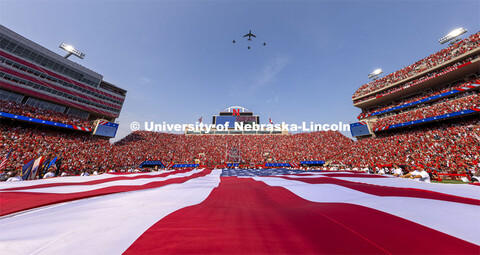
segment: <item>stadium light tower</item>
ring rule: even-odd
[[[439,43],[442,44],[444,44],[450,41],[450,44],[453,44],[461,39],[458,38],[456,38],[462,34],[466,33],[468,31],[464,28],[460,27],[453,30],[449,33],[443,37],[439,39]]]
[[[371,79],[375,80],[379,78],[378,77],[382,72],[383,74],[383,70],[379,68],[379,69],[374,70],[372,73],[368,74],[368,78]]]
[[[71,45],[64,43],[63,43],[58,47],[68,52],[68,54],[63,57],[67,58],[72,55],[74,55],[82,59],[85,57],[85,54],[81,52],[76,49]]]

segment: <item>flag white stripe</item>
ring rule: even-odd
[[[397,216],[436,230],[476,244],[480,246],[480,230],[477,224],[471,221],[477,218],[480,213],[480,206],[429,199],[404,197],[383,197],[372,195],[337,185],[331,184],[308,184],[303,182],[269,177],[254,177],[253,179],[266,183],[267,185],[284,187],[302,198],[315,202],[330,203],[346,203],[364,206]]]
[[[80,184],[84,182],[88,182],[98,180],[107,180],[111,178],[115,178],[119,177],[126,178],[130,178],[138,176],[153,176],[167,173],[169,172],[164,171],[160,172],[143,173],[133,174],[135,173],[122,175],[108,174],[109,173],[99,175],[81,176],[68,176],[55,178],[41,179],[31,181],[9,182],[0,182],[0,190],[5,189],[21,187],[29,187],[33,185],[43,184],[60,183],[78,183]]]
[[[26,213],[0,219],[0,250],[5,254],[121,254],[143,233],[151,226],[167,215],[181,208],[201,203],[219,183],[221,170],[214,170],[211,174],[188,181],[182,184],[175,184],[153,189],[109,195],[75,201],[49,207],[40,208]]]
[[[187,177],[192,175],[203,171],[203,169],[198,169],[185,173],[181,173],[177,174],[169,175],[165,177],[149,178],[143,179],[123,180],[113,181],[96,184],[92,184],[82,185],[80,182],[78,185],[49,187],[33,189],[16,190],[13,192],[21,192],[44,193],[67,194],[72,193],[83,192],[95,190],[103,188],[118,186],[139,186],[153,182],[162,181],[174,178]],[[0,191],[1,192],[12,192],[10,191]]]
[[[473,185],[453,184],[431,183],[427,183],[412,179],[404,178],[398,178],[394,177],[390,178],[362,178],[340,177],[334,177],[337,179],[356,182],[369,184],[386,186],[390,187],[409,188],[413,188],[427,190],[432,191],[458,196],[476,199],[480,200],[480,196],[479,187]]]

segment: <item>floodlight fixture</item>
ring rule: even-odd
[[[377,79],[379,75],[383,73],[383,71],[380,67],[379,69],[374,70],[372,73],[368,74],[368,78],[376,80],[374,79]]]
[[[444,44],[454,39],[462,34],[466,33],[468,31],[464,28],[460,27],[453,30],[449,33],[443,37],[438,40],[440,44]]]
[[[72,55],[74,55],[81,59],[84,59],[85,55],[85,53],[83,53],[74,48],[73,46],[65,43],[63,43],[58,47],[68,52],[68,54],[64,57],[67,58]]]

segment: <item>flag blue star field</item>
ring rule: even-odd
[[[480,230],[477,221],[480,210],[480,194],[478,186],[472,185],[425,183],[408,179],[351,172],[304,171],[280,169],[250,170],[182,169],[170,171],[143,173],[115,173],[81,177],[77,176],[27,181],[0,183],[0,251],[4,254],[137,254],[155,253],[166,254],[218,253],[225,254],[275,253],[290,254],[351,253],[411,254],[428,253],[478,254],[480,250]]]

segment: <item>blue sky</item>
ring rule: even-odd
[[[351,96],[357,88],[368,81],[367,74],[380,67],[388,74],[441,49],[438,39],[453,29],[461,26],[468,29],[467,36],[480,30],[480,1],[153,1],[0,1],[0,23],[22,35],[60,54],[64,54],[57,46],[62,42],[70,43],[87,54],[85,59],[71,59],[104,75],[104,79],[129,91],[119,120],[120,128],[117,139],[127,135],[131,121],[148,121],[174,123],[193,123],[202,115],[205,122],[211,122],[211,116],[232,105],[241,105],[260,115],[264,124],[270,116],[274,122],[299,123],[303,121],[321,123],[354,122],[360,110],[352,106]],[[250,30],[258,36],[249,45],[241,36]]]

